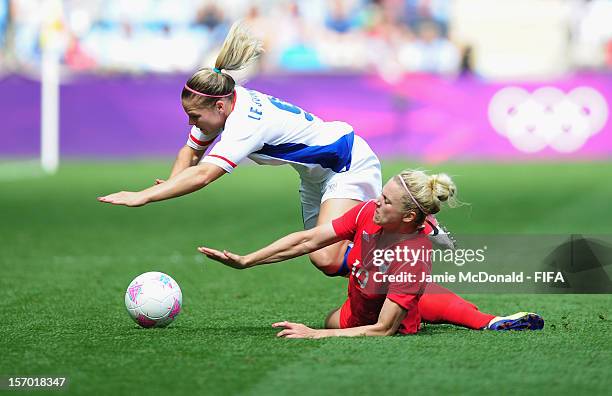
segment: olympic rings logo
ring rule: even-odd
[[[558,88],[550,87],[544,87],[536,90],[532,93],[518,87],[508,87],[500,90],[492,97],[488,109],[488,118],[494,129],[501,135],[509,139],[515,148],[525,153],[534,153],[549,147],[561,153],[570,153],[579,150],[589,138],[602,130],[606,124],[608,116],[608,106],[604,97],[595,89],[588,87],[579,87],[566,94]]]

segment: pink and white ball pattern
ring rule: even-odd
[[[125,294],[125,304],[130,317],[141,326],[146,328],[153,327],[164,327],[170,324],[176,317],[180,313],[182,304],[182,294],[179,286],[169,275],[159,272],[148,272],[140,275],[133,280],[128,287]]]

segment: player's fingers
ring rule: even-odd
[[[203,248],[199,247],[198,250],[201,253],[207,256],[207,257],[211,257],[212,255],[212,253],[207,250]]]
[[[223,254],[226,260],[228,260],[235,264],[235,268],[242,269],[246,268],[243,258],[244,257],[227,251],[224,251]]]
[[[294,333],[295,332],[289,329],[285,329],[281,331],[277,334],[277,337],[286,337]]]
[[[225,265],[227,260],[224,257],[216,255],[213,253],[204,253],[209,259],[220,262],[221,263]]]
[[[119,201],[120,201],[123,195],[122,191],[121,193],[115,193],[100,197],[97,198],[102,202],[115,203]]]
[[[298,339],[305,338],[307,337],[303,334],[295,333],[294,334],[290,334],[284,337],[285,338],[289,338]]]
[[[203,253],[210,257],[224,258],[224,255],[220,252],[214,249],[205,247],[199,247],[198,250]]]
[[[284,326],[288,323],[285,321],[281,321],[283,322],[277,322],[272,324],[272,327],[286,327]]]
[[[106,197],[106,202],[108,202],[114,204],[124,204],[125,202],[125,201],[124,197],[118,194],[113,194],[111,195]]]
[[[224,250],[223,253],[223,254],[226,258],[231,260],[237,263],[240,263],[241,256]]]

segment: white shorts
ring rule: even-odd
[[[351,165],[349,171],[338,173],[330,171],[323,181],[317,181],[309,180],[303,177],[301,179],[300,194],[303,220],[305,230],[316,226],[321,204],[329,199],[350,199],[362,201],[374,199],[380,195],[382,190],[382,179],[380,162],[366,142],[360,136],[355,136],[352,151]]]

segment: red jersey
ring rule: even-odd
[[[413,234],[385,234],[380,226],[374,223],[373,218],[377,204],[372,200],[356,206],[332,222],[336,235],[344,239],[353,241],[353,246],[348,255],[347,262],[350,272],[348,288],[348,299],[342,308],[340,323],[343,328],[367,325],[376,323],[384,301],[388,298],[408,311],[398,331],[404,334],[417,333],[420,322],[420,316],[417,309],[417,303],[426,284],[423,278],[430,273],[431,265],[428,254],[432,246],[424,231]]]

